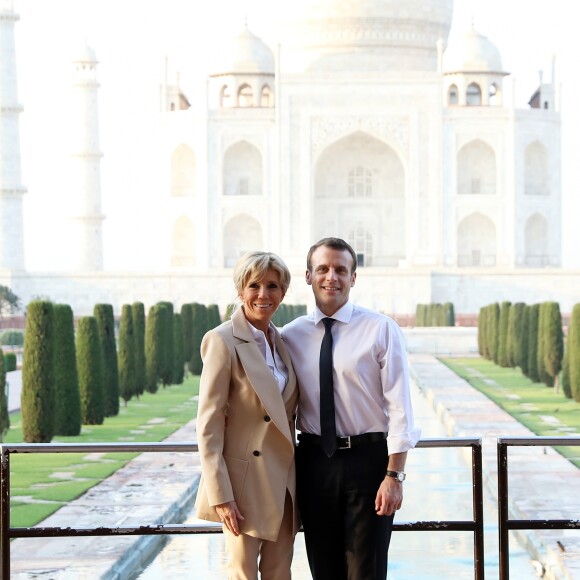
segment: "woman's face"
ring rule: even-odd
[[[255,327],[265,332],[270,322],[272,317],[283,299],[285,294],[280,283],[278,272],[270,267],[261,279],[250,279],[240,295],[243,305],[245,315],[249,322]]]

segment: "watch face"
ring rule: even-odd
[[[398,472],[397,475],[397,480],[401,482],[403,482],[405,480],[406,474],[403,472]]]

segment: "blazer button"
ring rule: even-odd
[[[259,457],[261,453],[259,452],[261,451],[255,450],[253,451],[253,455],[257,457],[258,455]]]
[[[270,422],[271,420],[270,416],[266,415],[265,417],[264,415],[264,421],[266,422]]]

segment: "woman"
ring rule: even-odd
[[[200,347],[203,363],[197,420],[197,432],[202,472],[196,503],[197,516],[202,519],[222,522],[228,556],[228,579],[257,579],[259,569],[262,580],[282,580],[291,578],[290,569],[294,538],[299,525],[295,501],[294,418],[298,395],[296,379],[288,353],[271,319],[285,295],[290,282],[290,274],[284,262],[275,254],[263,252],[249,252],[240,259],[234,269],[234,282],[241,304],[228,321],[206,334]]]

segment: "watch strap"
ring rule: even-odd
[[[406,474],[402,471],[397,471],[387,470],[386,472],[386,476],[392,477],[401,482],[405,480]]]

